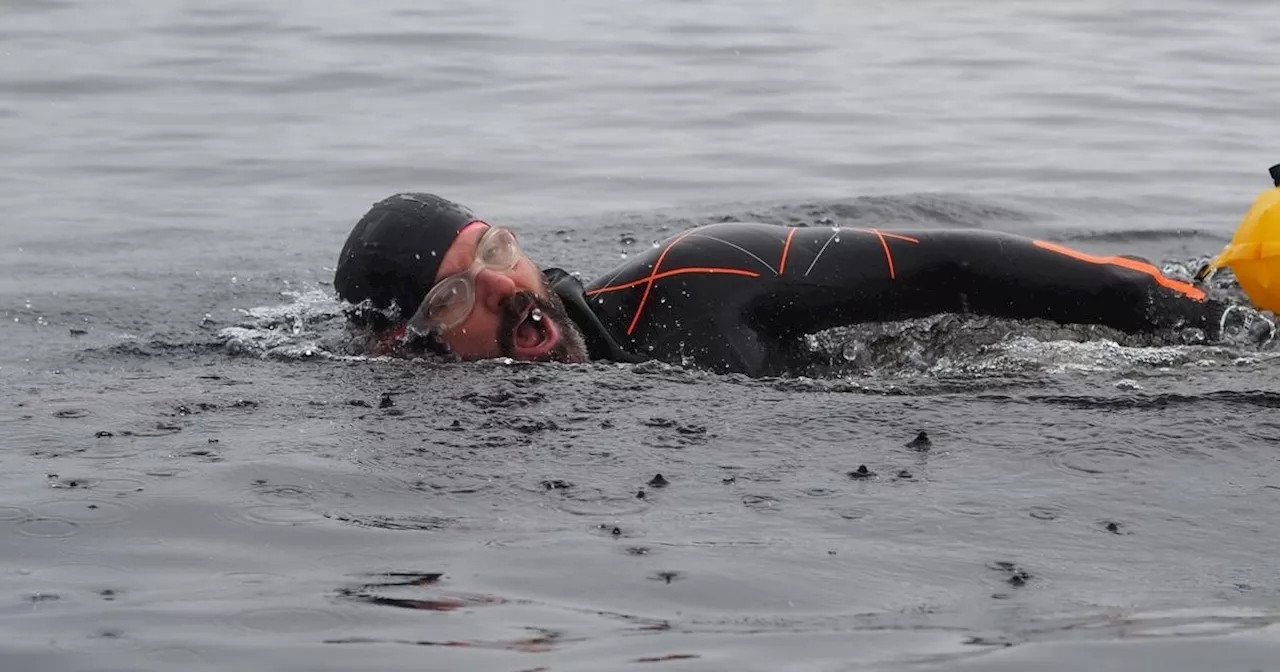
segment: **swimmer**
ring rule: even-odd
[[[754,223],[717,223],[679,232],[585,285],[561,268],[540,269],[521,249],[514,231],[487,223],[462,206],[429,193],[401,193],[375,204],[353,229],[341,253],[333,282],[341,298],[350,303],[397,309],[406,316],[378,326],[384,348],[409,336],[424,336],[439,349],[467,360],[502,357],[524,360],[580,362],[590,359],[635,362],[651,359],[755,376],[775,374],[804,335],[834,327],[953,313],[1018,319],[1039,318],[1066,324],[1098,324],[1132,334],[1187,326],[1213,331],[1224,307],[1194,285],[1168,277],[1147,261],[1123,256],[1096,256],[1046,241],[1001,233],[967,230],[892,230],[852,227],[791,227]]]

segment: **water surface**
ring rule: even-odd
[[[1271,669],[1277,656],[1272,528],[1280,506],[1274,346],[1262,317],[1240,310],[1221,344],[1180,333],[1139,340],[1097,329],[948,318],[837,331],[814,338],[815,365],[802,376],[757,381],[651,364],[574,366],[372,360],[351,355],[328,281],[345,234],[370,203],[401,189],[437,191],[517,229],[535,258],[592,276],[680,227],[728,218],[782,223],[986,228],[1046,237],[1091,251],[1143,255],[1184,276],[1223,245],[1274,163],[1271,31],[1280,13],[1270,2],[884,3],[651,2],[641,6],[492,2],[90,3],[79,0],[0,0],[0,549],[0,661],[10,670],[588,670],[609,669],[762,670]],[[1229,277],[1215,279],[1215,291],[1237,296]]]

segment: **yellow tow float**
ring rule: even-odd
[[[1270,175],[1275,186],[1262,193],[1251,206],[1228,246],[1197,273],[1197,280],[1205,280],[1223,266],[1230,266],[1241,287],[1256,307],[1280,314],[1280,164],[1270,167]]]

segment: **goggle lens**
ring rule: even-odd
[[[465,321],[474,307],[474,277],[481,267],[501,272],[508,272],[515,268],[522,255],[514,233],[504,228],[491,228],[484,234],[478,245],[473,265],[465,271],[445,279],[432,288],[412,320],[410,324],[420,329],[431,327],[449,329]]]

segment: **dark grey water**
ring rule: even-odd
[[[1135,340],[1102,330],[949,318],[836,331],[814,338],[815,366],[802,377],[754,380],[661,366],[468,364],[352,357],[327,283],[342,239],[369,203],[400,189],[434,190],[520,229],[534,257],[591,275],[674,229],[714,219],[979,227],[1050,237],[1095,252],[1142,254],[1185,276],[1224,243],[1275,162],[1273,2],[883,3],[652,2],[640,5],[465,2],[169,3],[0,0],[0,670],[595,670],[606,669],[765,670],[1280,669],[1275,521],[1280,508],[1277,360],[1264,315],[1234,313],[1226,342],[1202,344],[1194,333]]]

